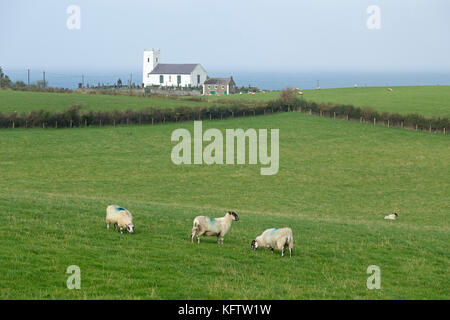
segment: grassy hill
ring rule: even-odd
[[[393,87],[393,92],[388,92],[386,87],[372,87],[344,88],[313,90],[302,90],[304,99],[324,103],[352,104],[356,107],[370,107],[378,111],[395,112],[402,114],[413,113],[421,114],[427,117],[450,117],[450,86],[407,86],[403,87]],[[225,97],[227,99],[244,99],[244,101],[252,101],[271,100],[278,97],[279,92],[267,92],[254,95],[232,95]],[[207,97],[211,101],[224,98],[224,97]]]
[[[28,112],[34,110],[62,110],[74,104],[81,104],[85,110],[124,110],[131,109],[136,110],[150,107],[163,108],[173,108],[179,106],[206,106],[224,101],[233,100],[248,103],[273,100],[279,97],[278,91],[264,93],[221,96],[212,96],[204,97],[205,101],[192,101],[187,97],[177,100],[160,97],[146,97],[103,95],[73,93],[69,94],[13,91],[0,90],[0,112]],[[423,86],[421,87],[393,87],[393,92],[389,92],[383,87],[370,87],[311,90],[304,90],[304,99],[320,102],[326,102],[342,104],[352,104],[357,107],[370,107],[379,111],[394,112],[403,114],[412,113],[418,113],[428,117],[450,117],[450,86]]]
[[[137,110],[150,107],[159,108],[172,108],[178,106],[190,106],[207,105],[207,102],[189,101],[189,99],[179,100],[169,99],[162,97],[150,97],[128,96],[113,95],[78,93],[58,93],[0,90],[0,112],[28,112],[41,109],[49,111],[63,110],[74,104],[81,104],[85,110],[129,110],[127,109]]]
[[[81,298],[194,299],[314,299],[320,298],[359,299],[395,299],[450,298],[448,274],[450,230],[448,215],[448,192],[450,185],[448,136],[361,124],[293,113],[203,122],[204,128],[276,128],[280,128],[280,170],[276,176],[259,175],[260,165],[203,165],[175,166],[170,159],[172,131],[181,126],[192,131],[192,123],[134,127],[67,129],[2,130],[0,142],[0,209],[3,219],[0,225],[0,298]],[[215,238],[203,239],[200,245],[188,243],[193,218],[198,215],[221,216],[226,209],[236,209],[241,220],[234,223],[222,246],[218,246]],[[294,258],[284,258],[267,250],[250,251],[250,241],[267,227],[292,227],[295,239]],[[132,235],[105,230],[105,207],[112,203],[127,207],[134,215],[136,233]],[[81,268],[81,290],[69,290],[65,287],[67,266],[76,264]],[[367,290],[366,284],[368,265],[378,265],[381,269],[381,290]],[[398,221],[384,221],[383,216],[394,211],[400,214]]]

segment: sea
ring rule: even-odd
[[[292,72],[264,72],[236,71],[228,72],[208,70],[208,76],[213,77],[227,77],[232,76],[238,87],[251,86],[266,90],[280,90],[287,87],[303,89],[326,88],[331,88],[387,86],[412,86],[435,85],[450,85],[450,71],[442,72],[367,72],[347,72],[343,71],[331,72],[324,71]],[[45,78],[48,86],[53,87],[76,89],[81,82],[83,86],[114,85],[120,77],[123,85],[128,85],[130,81],[136,85],[140,85],[142,81],[142,72],[110,71],[77,71],[51,70],[45,72]],[[4,73],[14,81],[28,82],[28,70],[13,70],[3,69]],[[33,83],[44,78],[44,70],[30,70],[29,81]]]

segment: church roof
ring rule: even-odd
[[[191,74],[192,72],[198,64],[157,64],[155,68],[152,70],[151,74]]]

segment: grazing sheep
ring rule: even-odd
[[[126,229],[130,234],[134,234],[134,225],[132,222],[132,217],[131,213],[127,210],[123,208],[116,205],[109,205],[106,210],[106,219],[107,229],[109,229],[111,223],[115,224],[114,225],[114,231],[119,225],[120,232],[123,233],[123,229]]]
[[[391,88],[387,88],[388,91],[391,92],[394,90]]]
[[[318,86],[314,89],[316,90],[320,90],[321,89],[320,86]]]
[[[282,228],[280,229],[276,228],[272,228],[266,230],[251,243],[251,249],[255,250],[260,247],[270,248],[273,253],[274,249],[282,251],[282,256],[284,256],[285,248],[288,247],[289,249],[290,257],[292,257],[293,243],[293,236],[291,228]]]
[[[231,226],[233,220],[235,221],[239,221],[238,215],[232,211],[227,211],[224,217],[218,218],[212,218],[205,216],[198,216],[194,219],[192,232],[190,240],[192,244],[195,235],[197,232],[197,243],[200,243],[200,238],[202,235],[211,236],[217,236],[219,244],[223,244],[224,237],[228,232]]]
[[[384,219],[389,220],[395,220],[398,216],[398,214],[397,213],[393,213],[393,214],[388,215],[384,217]]]
[[[303,92],[302,91],[298,91],[299,96],[300,95],[303,95]]]

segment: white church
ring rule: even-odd
[[[151,86],[171,86],[175,87],[179,86],[184,87],[193,87],[202,86],[207,78],[207,74],[204,68],[199,64],[164,64],[160,63],[160,50],[155,50],[153,49],[149,51],[144,51],[143,62],[143,83],[144,87]]]

